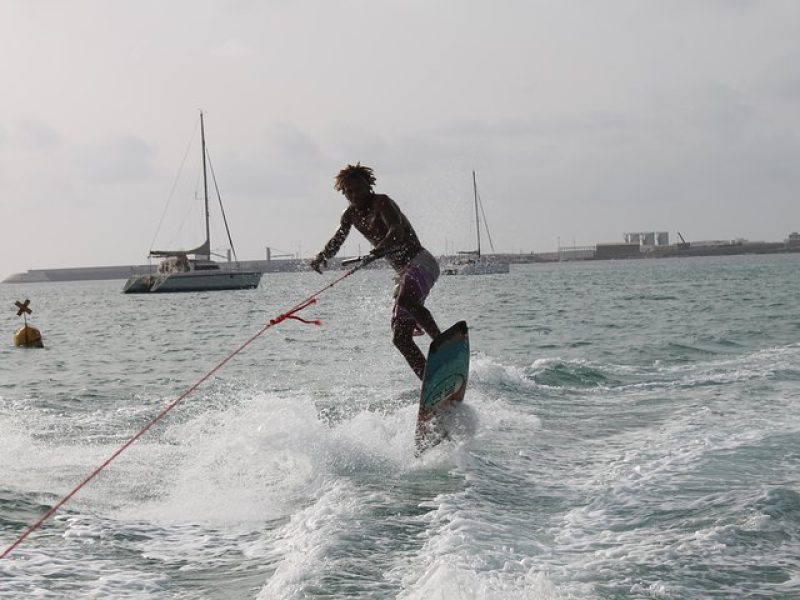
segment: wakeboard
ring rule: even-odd
[[[468,328],[465,321],[460,321],[439,335],[430,345],[425,371],[423,376],[415,438],[417,456],[448,438],[447,421],[456,406],[463,400],[467,385],[469,366],[469,345]]]

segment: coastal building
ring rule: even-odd
[[[669,246],[669,233],[662,231],[647,231],[645,232],[630,232],[624,234],[624,239],[626,244],[636,244],[644,247],[663,246]]]

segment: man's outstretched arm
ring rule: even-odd
[[[335,256],[348,236],[351,226],[350,222],[343,217],[339,227],[320,253],[310,262],[311,268],[321,274],[321,265],[327,265],[327,259]]]

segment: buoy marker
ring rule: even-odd
[[[33,309],[29,308],[30,300],[25,298],[24,302],[16,301],[15,304],[18,307],[17,316],[23,316],[27,314],[31,314]]]
[[[23,302],[19,301],[14,302],[17,309],[17,316],[22,316],[24,321],[23,327],[17,330],[14,335],[14,342],[17,347],[42,348],[43,344],[40,331],[36,328],[27,324],[27,315],[32,313],[30,306],[30,299],[26,298]]]

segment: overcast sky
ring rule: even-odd
[[[185,199],[174,186],[196,128],[199,108],[205,110],[208,145],[238,255],[243,259],[263,258],[266,248],[309,256],[317,252],[334,231],[346,201],[332,189],[333,176],[346,163],[360,161],[376,169],[378,191],[391,195],[409,216],[423,242],[434,253],[474,247],[471,172],[474,168],[496,252],[551,252],[561,245],[620,242],[625,231],[663,230],[693,240],[744,238],[777,242],[800,228],[800,3],[795,0],[259,0],[144,0],[128,1],[0,0],[0,221],[3,225],[0,278],[26,269],[146,263],[148,249],[175,241],[172,233],[196,227],[186,244],[202,242],[198,221],[169,212],[192,203],[200,154],[190,149],[183,172],[192,180]],[[342,252],[366,251],[366,244],[355,232]],[[214,232],[211,246],[222,250],[227,241]]]

